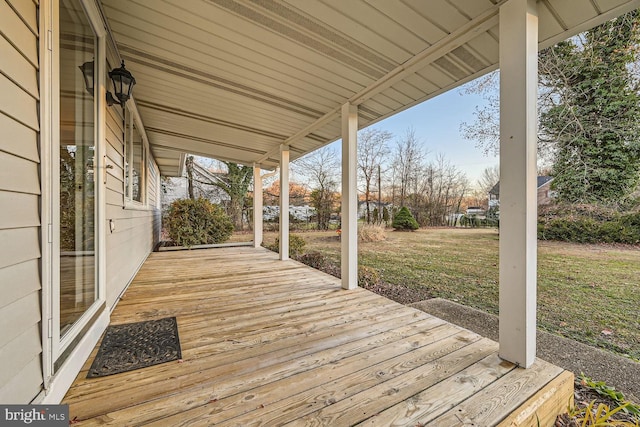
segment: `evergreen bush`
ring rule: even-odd
[[[393,218],[392,227],[397,230],[409,230],[411,231],[419,229],[419,225],[411,213],[407,208],[403,206]]]
[[[386,227],[388,224],[390,219],[389,210],[386,208],[388,207],[383,207],[382,216],[382,220]]]
[[[182,199],[174,201],[170,206],[165,217],[165,227],[169,237],[174,243],[180,246],[190,247],[196,245],[221,243],[227,241],[232,234],[234,228],[230,219],[221,207],[213,204],[207,199],[200,198],[198,199]]]
[[[582,205],[560,204],[543,208],[538,221],[538,238],[542,240],[556,240],[580,243],[609,243],[640,244],[640,212],[634,212],[620,213],[613,209],[596,205]]]

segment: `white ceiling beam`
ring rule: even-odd
[[[498,24],[498,15],[499,7],[495,6],[476,18],[475,18],[446,37],[430,46],[414,56],[398,67],[349,99],[349,102],[354,105],[358,105],[382,92],[405,78],[409,75],[413,74],[471,40],[483,33],[494,27]]]
[[[496,5],[439,41],[420,52],[347,100],[352,105],[359,105],[401,81],[408,75],[412,74],[432,63],[436,60],[490,29],[498,24],[499,5]],[[289,145],[320,128],[330,121],[338,117],[341,111],[341,107],[336,107],[328,113],[289,137],[283,141],[283,145]],[[259,163],[279,152],[280,147],[276,147],[269,151],[256,162]]]
[[[543,49],[554,45],[575,35],[588,30],[604,22],[608,21],[640,7],[640,0],[634,0],[609,10],[598,15],[593,18],[582,23],[539,43],[539,49]]]
[[[156,142],[154,142],[151,148],[152,153],[155,147],[156,148],[170,151],[181,152],[183,157],[180,162],[184,163],[184,152],[198,156],[210,158],[214,158],[219,160],[231,162],[247,166],[252,166],[254,162],[249,162],[241,160],[240,159],[222,155],[209,153],[195,149],[190,149],[187,147],[179,149],[167,144]],[[272,170],[277,167],[277,163],[273,160],[259,165],[266,170]]]

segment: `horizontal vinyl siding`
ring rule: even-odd
[[[38,43],[37,6],[32,0],[0,0],[0,100],[0,207],[0,296],[0,403],[29,403],[41,392],[43,379],[41,354],[42,350],[41,331],[40,222],[40,196],[41,191],[38,143]]]
[[[112,233],[107,223],[106,256],[107,286],[107,306],[113,308],[122,292],[131,281],[141,265],[153,248],[159,233],[159,212],[155,207],[155,189],[156,183],[159,178],[156,164],[151,157],[148,166],[147,191],[148,209],[141,206],[139,209],[125,208],[124,185],[125,178],[124,163],[124,150],[122,117],[116,109],[108,108],[106,117],[107,161],[112,167],[108,172],[106,188],[106,219],[112,222],[115,228]]]

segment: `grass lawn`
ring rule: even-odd
[[[538,245],[538,327],[588,344],[604,348],[635,359],[640,359],[640,248],[617,247],[540,241]],[[498,314],[498,232],[494,229],[423,229],[413,233],[388,231],[386,241],[359,244],[359,263],[378,269],[385,281],[410,287],[426,287],[432,296],[445,298],[495,314]],[[307,242],[307,251],[318,250],[335,261],[339,261],[339,243],[335,231],[329,232],[310,232],[301,234]],[[276,234],[270,233],[265,236],[266,243],[272,243]]]

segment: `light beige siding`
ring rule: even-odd
[[[38,41],[37,8],[36,3],[30,0],[0,0],[0,118],[0,296],[0,403],[30,403],[42,390],[41,330],[40,225],[39,207],[41,187],[39,171],[38,139],[38,56],[37,49]]]
[[[159,237],[160,219],[159,211],[156,207],[156,189],[159,176],[157,166],[152,157],[149,158],[147,180],[147,206],[133,206],[126,204],[124,190],[125,178],[123,130],[123,118],[118,107],[107,108],[106,127],[107,148],[106,146],[107,162],[114,168],[108,169],[106,199],[106,218],[107,222],[111,220],[115,228],[112,233],[107,223],[106,255],[107,287],[107,304],[109,308],[113,308],[122,292],[133,278],[139,267],[152,250]]]

